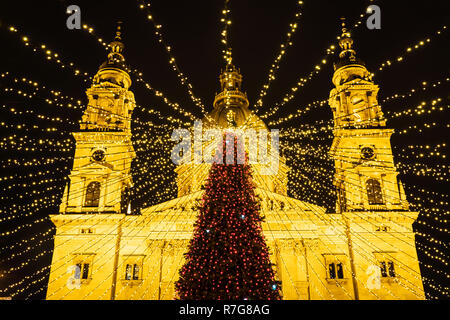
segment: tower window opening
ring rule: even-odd
[[[382,191],[380,182],[376,179],[371,179],[367,180],[366,185],[367,192],[369,205],[378,205],[383,204],[383,202]]]
[[[77,263],[76,266],[75,278],[78,279],[89,279],[89,274],[90,264],[88,263]]]
[[[381,275],[384,279],[385,278],[391,277],[392,278],[396,276],[395,272],[394,265],[393,261],[389,261],[389,260],[387,261],[380,261],[380,267]]]
[[[328,273],[329,279],[343,279],[344,277],[343,271],[343,267],[342,263],[335,262],[328,264]]]
[[[97,207],[99,206],[100,192],[100,186],[101,186],[100,182],[91,182],[87,187],[86,192],[85,203],[85,207]]]
[[[126,265],[125,276],[125,280],[139,280],[140,266],[137,264],[128,264]]]

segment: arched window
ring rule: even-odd
[[[380,182],[376,179],[371,179],[367,180],[366,185],[367,192],[369,205],[376,205],[383,204],[382,190],[381,187]]]
[[[98,207],[99,205],[100,191],[100,186],[101,186],[100,182],[91,182],[87,187],[86,191],[85,204],[86,207]]]

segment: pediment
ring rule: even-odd
[[[93,162],[79,168],[78,170],[87,170],[98,173],[109,173],[113,171],[114,169],[113,165],[109,163],[105,162]]]

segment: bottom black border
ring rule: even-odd
[[[346,317],[353,317],[378,316],[391,318],[398,316],[403,319],[410,314],[418,316],[429,307],[434,314],[440,311],[436,308],[446,308],[443,312],[448,310],[446,301],[334,301],[279,301],[275,302],[259,301],[228,301],[224,302],[210,301],[16,301],[0,301],[0,307],[4,316],[9,310],[16,317],[23,313],[41,318],[61,318],[67,316],[81,317],[85,319],[104,319],[109,316],[119,319],[122,314],[129,319],[198,319],[292,319],[333,317],[329,319],[338,319]]]

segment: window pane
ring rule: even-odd
[[[127,280],[131,280],[132,266],[129,264],[126,265],[126,270],[125,279]]]
[[[83,266],[82,275],[82,279],[88,279],[89,273],[89,264],[85,263]]]
[[[338,263],[337,266],[337,276],[339,279],[343,279],[344,278],[343,274],[343,270],[342,263]]]
[[[389,276],[391,277],[395,277],[396,275],[395,276],[394,263],[391,261],[389,261],[388,264]]]
[[[98,182],[91,182],[87,187],[86,191],[85,204],[86,207],[98,207],[99,205],[100,191],[100,183]]]
[[[138,280],[139,278],[139,266],[136,264],[134,264],[133,276],[133,280]]]
[[[372,205],[383,204],[382,192],[380,183],[378,180],[374,179],[371,179],[367,180],[366,185],[368,200],[369,204]]]
[[[82,264],[81,263],[77,263],[79,264],[76,264],[75,273],[75,279],[80,279],[81,275]]]
[[[329,265],[329,275],[330,279],[334,279],[336,278],[336,274],[335,265],[336,264],[332,263],[330,264]]]
[[[380,261],[380,266],[381,276],[383,277],[387,277],[387,273],[386,264],[383,260],[381,263]]]

